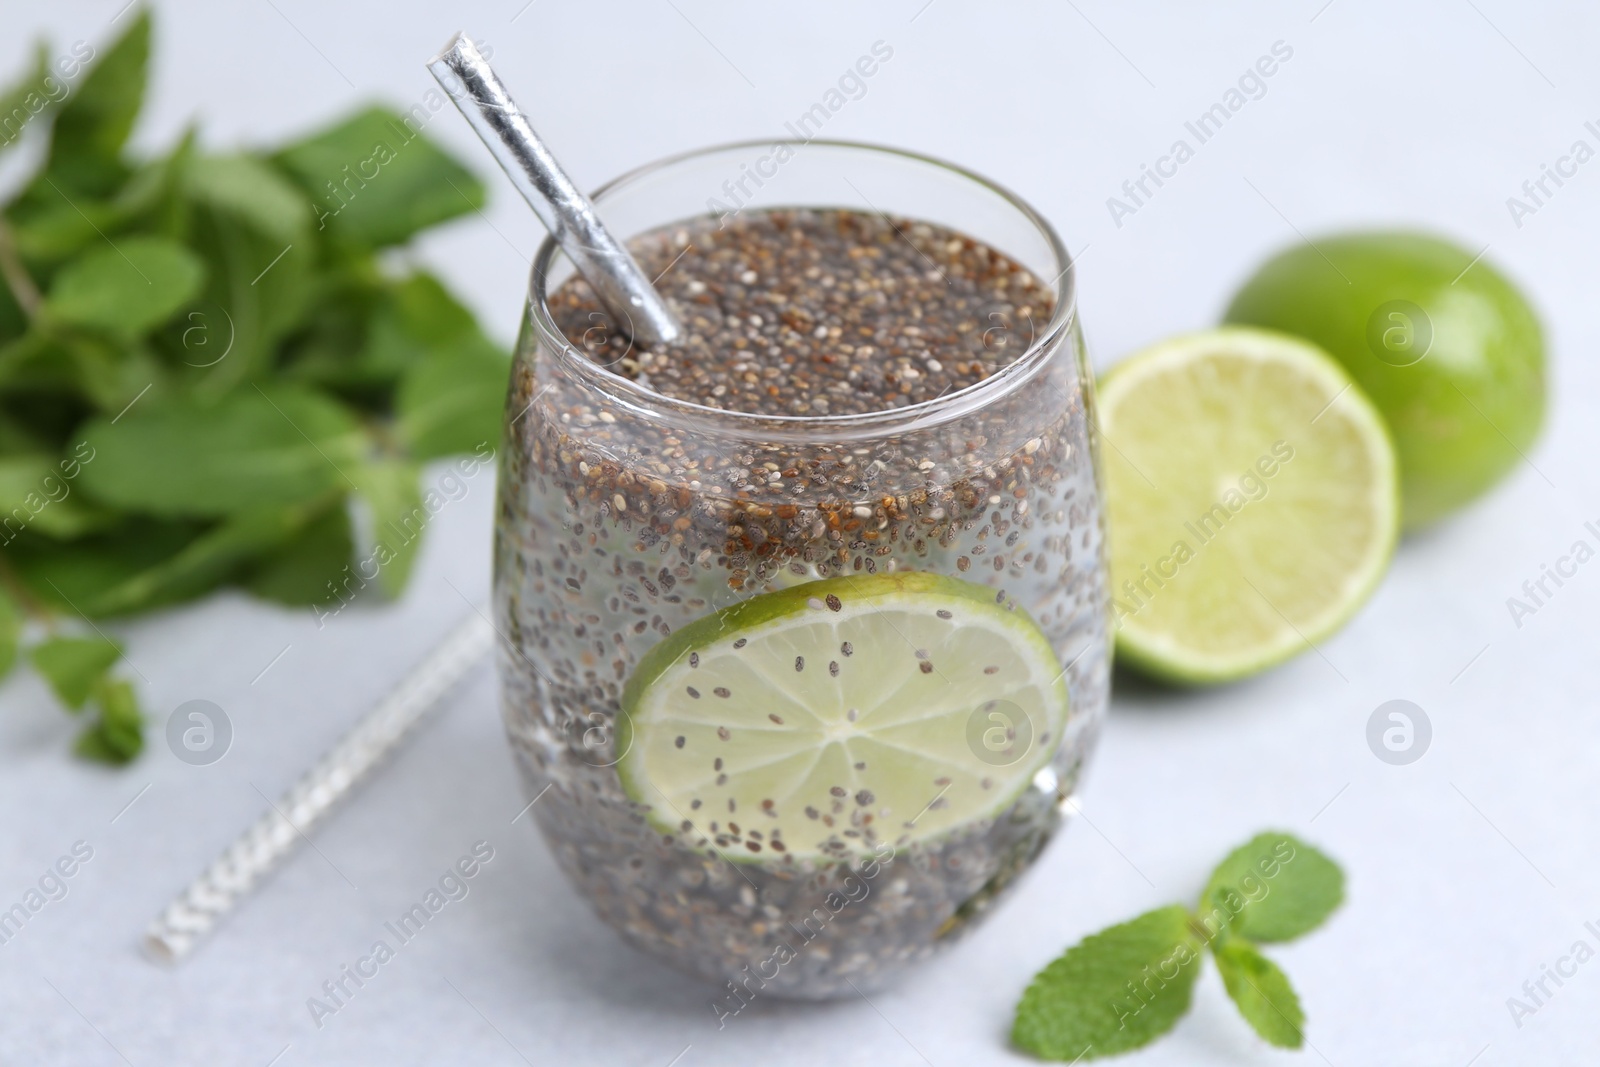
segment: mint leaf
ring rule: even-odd
[[[367,323],[365,340],[355,359],[343,358],[336,380],[343,384],[369,387],[381,383],[392,388],[408,369],[429,357],[431,351],[427,344],[411,332],[403,314],[399,300],[391,294],[377,302]]]
[[[112,198],[111,204],[117,213],[117,226],[148,228],[167,236],[173,235],[176,229],[173,225],[184,176],[197,156],[198,131],[191,125],[175,147],[161,157],[142,161],[133,167],[128,179]]]
[[[69,188],[102,194],[122,179],[120,156],[143,102],[150,41],[150,18],[147,11],[140,11],[122,37],[106,49],[62,106],[54,122],[47,172]]]
[[[105,674],[122,656],[121,646],[105,638],[51,637],[29,649],[30,659],[36,670],[43,676],[62,703],[74,710],[81,709]]]
[[[447,359],[466,350],[475,350],[486,357],[492,349],[496,361],[504,357],[485,342],[473,317],[432,275],[417,272],[389,286],[373,310],[368,326],[367,342],[356,364],[370,377],[393,381],[432,355]]]
[[[510,369],[504,354],[486,339],[477,336],[459,345],[433,355],[412,367],[401,381],[397,399],[400,433],[414,457],[426,459],[471,452],[481,445],[499,441]]]
[[[74,538],[113,522],[112,515],[85,502],[75,490],[73,479],[66,476],[69,461],[58,461],[53,456],[35,453],[0,455],[0,547],[7,545],[27,528],[51,537]]]
[[[114,424],[108,419],[91,420],[82,435],[98,456],[79,476],[84,490],[99,501],[131,511],[161,516],[220,516],[270,507],[301,503],[332,489],[349,487],[341,470],[351,466],[365,442],[357,424],[338,403],[308,390],[279,386],[270,389],[244,388],[209,406],[176,397],[160,402],[146,398]]]
[[[1298,1049],[1303,1043],[1304,1014],[1297,996],[1284,973],[1249,943],[1235,938],[1216,946],[1214,955],[1228,993],[1244,1017],[1262,1038],[1277,1047]]]
[[[421,469],[414,463],[398,460],[383,460],[367,464],[357,476],[361,498],[371,512],[373,545],[366,571],[376,566],[380,586],[388,597],[398,597],[405,587],[420,546],[423,532],[430,518],[429,512],[424,509],[420,485]]]
[[[55,350],[56,369],[69,373],[76,389],[102,412],[119,413],[148,387],[166,383],[167,372],[143,344],[130,340],[115,340],[89,333],[74,333],[60,338]]]
[[[370,289],[358,287],[349,292],[328,294],[328,305],[317,315],[320,328],[312,342],[297,346],[288,376],[337,390],[343,395],[368,396],[379,390],[392,391],[402,375],[431,356],[448,357],[462,347],[486,344],[470,313],[431,275],[419,273]]]
[[[114,206],[89,197],[85,194],[74,194],[69,201],[64,190],[46,185],[30,188],[17,203],[6,209],[12,222],[17,250],[26,263],[58,264],[69,257],[79,254],[93,242],[100,242],[99,234],[116,225],[118,211]]]
[[[1093,1059],[1141,1047],[1170,1030],[1189,1008],[1194,983],[1199,971],[1201,946],[1190,926],[1189,912],[1179,905],[1154,910],[1090,936],[1053,961],[1035,977],[1018,1006],[1012,1033],[1012,1043],[1043,1058],[1064,1061]]]
[[[203,156],[192,161],[184,175],[184,189],[192,201],[230,214],[259,233],[278,242],[279,247],[306,237],[312,220],[310,206],[303,191],[286,179],[279,171],[252,155],[237,154],[225,156]]]
[[[1209,934],[1224,933],[1263,942],[1285,941],[1303,935],[1321,924],[1343,899],[1343,875],[1338,865],[1318,850],[1282,831],[1267,831],[1230,853],[1214,871],[1201,898],[1198,919]]]
[[[384,299],[382,280],[374,276],[377,268],[363,256],[362,270],[318,276],[315,301],[302,318],[301,332],[283,345],[279,372],[285,380],[328,389],[347,399],[375,400],[378,410],[388,415],[399,370],[373,370],[366,351],[370,344],[370,320],[377,314]]]
[[[43,439],[32,431],[12,414],[0,410],[0,453],[11,453],[16,454],[42,451],[48,447]]]
[[[331,128],[281,150],[275,158],[311,194],[319,230],[325,227],[341,238],[376,248],[403,242],[423,228],[478,209],[485,202],[484,188],[471,173],[421,135],[414,120],[410,124],[388,108],[372,107]]]
[[[21,612],[12,600],[4,591],[0,589],[0,679],[4,678],[13,668],[17,659],[24,620]]]
[[[210,266],[205,291],[161,336],[164,347],[186,365],[183,380],[192,383],[196,396],[215,398],[252,380],[268,381],[277,371],[276,349],[282,340],[302,326],[306,310],[313,300],[315,248],[306,239],[289,242],[258,232],[251,223],[229,212],[209,210],[199,213],[189,239]]]
[[[323,501],[288,507],[247,511],[235,514],[194,539],[177,553],[148,568],[131,575],[88,600],[82,610],[97,617],[126,614],[153,606],[193,598],[217,587],[243,565],[269,549],[284,545],[304,529],[329,506]]]
[[[19,338],[28,326],[28,315],[23,310],[16,294],[8,284],[0,284],[0,347]]]
[[[240,574],[241,583],[257,596],[291,606],[321,605],[336,599],[348,575],[355,551],[348,511],[341,499],[283,545],[263,555]]]
[[[99,713],[96,721],[82,732],[75,743],[75,751],[80,757],[118,765],[128,763],[139,754],[144,744],[142,732],[143,717],[140,712],[136,695],[130,683],[119,679],[103,679],[97,686],[94,694]]]
[[[80,608],[94,619],[93,600],[107,589],[175,555],[205,529],[198,523],[123,518],[115,527],[64,543],[26,532],[2,550],[6,561],[29,593],[40,602],[63,613],[75,615]]]
[[[51,77],[49,66],[49,50],[45,42],[41,41],[35,45],[33,66],[16,84],[6,88],[0,95],[0,151],[17,145],[29,123],[52,106],[50,89],[60,82]],[[46,78],[52,78],[47,85]]]
[[[319,317],[323,328],[314,342],[300,347],[288,374],[294,379],[320,385],[348,396],[366,397],[381,393],[392,396],[396,384],[408,368],[428,357],[431,349],[409,331],[393,291],[347,293],[337,308],[328,308]]]
[[[393,287],[394,305],[408,334],[424,344],[437,348],[479,336],[479,328],[471,312],[454,297],[436,277],[425,272],[418,272],[405,278]]]
[[[160,237],[132,237],[89,252],[61,271],[53,281],[44,308],[55,321],[100,330],[122,337],[135,337],[168,319],[199,292],[206,272],[205,263],[180,243]]]

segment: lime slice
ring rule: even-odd
[[[922,572],[820,580],[755,597],[685,627],[645,654],[625,689],[617,738],[623,786],[659,829],[731,859],[778,863],[849,855],[908,845],[998,813],[1013,802],[1056,747],[1068,712],[1065,673],[1049,641],[1033,621],[990,588]]]
[[[1156,675],[1183,682],[1221,682],[1250,675],[1313,646],[1345,622],[1373,590],[1388,563],[1399,531],[1398,472],[1394,449],[1376,409],[1336,362],[1311,344],[1278,333],[1244,328],[1227,328],[1170,339],[1124,361],[1104,379],[1099,395],[1110,525],[1112,595],[1119,654]]]

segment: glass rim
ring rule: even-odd
[[[776,415],[715,407],[663,395],[594,361],[565,338],[549,310],[547,286],[550,268],[560,247],[553,235],[544,237],[531,264],[526,312],[545,345],[558,354],[563,365],[635,415],[726,432],[756,433],[763,438],[793,440],[850,439],[941,424],[985,408],[1029,383],[1042,369],[1076,319],[1075,262],[1054,227],[1024,199],[1006,187],[963,166],[911,150],[860,141],[818,138],[814,139],[755,139],[727,142],[673,154],[633,168],[597,187],[590,196],[600,206],[605,198],[672,166],[734,150],[827,147],[896,158],[930,166],[963,179],[1001,198],[1042,236],[1061,270],[1050,284],[1057,296],[1051,317],[1022,355],[979,382],[949,394],[905,406],[839,415]],[[701,217],[694,215],[658,223],[662,226]]]

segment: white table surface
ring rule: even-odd
[[[1553,399],[1545,435],[1504,485],[1451,522],[1404,543],[1372,603],[1321,650],[1246,684],[1180,695],[1122,680],[1074,822],[988,927],[871,1004],[757,1005],[717,1031],[705,988],[624,947],[565,885],[522,808],[487,674],[479,674],[388,768],[179,970],[151,965],[135,946],[145,922],[467,610],[460,595],[486,596],[492,487],[488,472],[437,519],[405,601],[347,610],[320,632],[312,616],[227,595],[116,629],[159,720],[190,698],[216,701],[235,723],[233,750],[209,768],[179,763],[154,729],[148,754],[130,769],[107,772],[67,756],[73,725],[23,672],[0,688],[0,902],[9,905],[79,839],[95,856],[0,954],[0,1063],[61,1065],[467,1063],[723,1064],[954,1065],[1026,1062],[1004,1044],[1011,1007],[1031,974],[1072,940],[1151,906],[1193,897],[1214,860],[1264,826],[1300,832],[1339,858],[1349,874],[1349,901],[1322,930],[1275,953],[1303,995],[1313,1051],[1275,1053],[1250,1034],[1208,972],[1188,1019],[1129,1063],[1528,1064],[1592,1062],[1600,1024],[1600,962],[1589,962],[1519,1029],[1505,1003],[1600,921],[1600,723],[1595,664],[1600,565],[1588,566],[1518,630],[1504,602],[1600,518],[1596,378],[1600,162],[1592,162],[1518,229],[1504,202],[1600,119],[1593,8],[1490,0],[1282,2],[1222,5],[932,1],[742,5],[699,0],[504,0],[450,3],[193,2],[160,4],[154,88],[136,139],[162,145],[197,117],[211,145],[273,141],[374,98],[409,105],[431,87],[421,63],[458,27],[485,41],[540,129],[584,186],[694,144],[776,135],[879,38],[895,53],[827,133],[909,146],[967,164],[1021,191],[1082,250],[1081,308],[1101,367],[1151,340],[1212,323],[1231,290],[1264,254],[1304,234],[1375,222],[1431,225],[1481,248],[1533,293],[1548,328]],[[497,177],[488,214],[445,227],[416,252],[454,281],[501,339],[512,335],[537,224]],[[319,1030],[305,1003],[479,838],[496,854],[470,888]],[[1280,39],[1294,54],[1254,100],[1135,216],[1115,227],[1104,203]],[[33,32],[104,42],[122,0],[5,1],[0,69],[16,71]],[[1381,764],[1363,740],[1368,714],[1392,697],[1417,701],[1435,726],[1431,751],[1409,767]],[[488,172],[466,126],[448,112],[428,129]]]

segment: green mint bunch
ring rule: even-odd
[[[367,589],[393,597],[404,588],[428,521],[443,505],[420,485],[423,462],[470,452],[473,471],[494,454],[507,377],[507,358],[437,278],[397,254],[418,232],[482,207],[485,189],[469,172],[427,140],[423,130],[449,107],[434,89],[402,115],[376,106],[277,150],[210,152],[190,130],[167,150],[146,156],[126,147],[146,90],[150,19],[142,12],[113,43],[58,53],[42,45],[32,69],[0,97],[0,154],[30,137],[48,143],[41,164],[0,207],[0,676],[21,660],[33,664],[67,708],[90,719],[77,747],[87,757],[122,763],[140,751],[142,718],[132,687],[114,676],[122,652],[98,620],[141,613],[231,586],[326,617]]]
[[[1104,1057],[1142,1047],[1173,1028],[1188,1010],[1203,956],[1209,951],[1238,1010],[1264,1040],[1281,1048],[1299,1048],[1303,1043],[1304,1011],[1288,978],[1257,946],[1292,940],[1318,927],[1343,899],[1343,873],[1329,857],[1285,832],[1262,833],[1229,854],[1213,872],[1195,910],[1176,904],[1154,910],[1085,938],[1037,974],[1018,1004],[1012,1035],[1013,1044],[1044,1059],[1070,1062]]]

